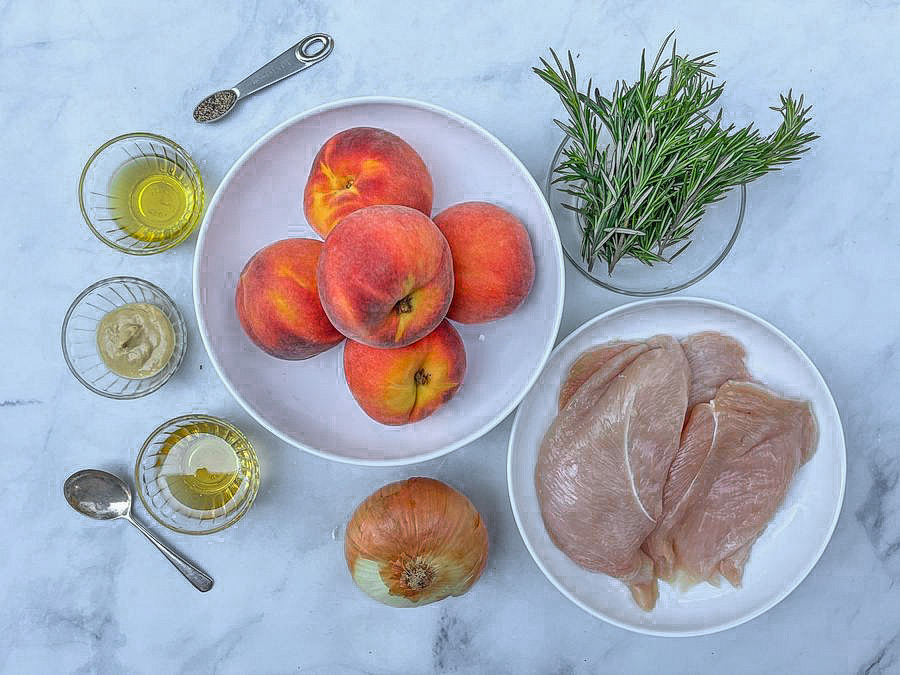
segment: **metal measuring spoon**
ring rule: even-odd
[[[230,89],[220,90],[208,96],[197,105],[193,112],[194,120],[201,123],[217,121],[231,111],[239,101],[268,86],[296,73],[306,69],[325,59],[331,52],[334,46],[333,37],[323,33],[315,33],[304,38],[298,43],[259,69]]]
[[[162,552],[165,557],[182,573],[192,585],[202,592],[210,591],[214,580],[160,541],[131,515],[132,496],[129,487],[118,477],[105,471],[94,469],[85,469],[72,474],[65,482],[63,492],[67,501],[75,510],[84,515],[98,520],[125,519],[133,525]]]

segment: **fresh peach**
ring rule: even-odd
[[[261,249],[247,262],[238,280],[235,302],[238,318],[244,331],[256,345],[271,355],[282,359],[297,360],[309,358],[338,344],[344,337],[330,323],[319,301],[317,285],[317,267],[323,243],[315,239],[293,238],[279,241]]]
[[[433,198],[433,186],[432,179],[422,159],[411,146],[398,136],[382,129],[366,127],[357,127],[340,132],[326,141],[314,160],[304,192],[303,204],[306,217],[310,224],[324,239],[339,220],[354,211],[366,206],[391,204],[407,206],[430,216]]]
[[[326,314],[334,326],[347,337],[372,347],[393,348],[406,346],[424,337],[442,321],[452,300],[454,283],[450,248],[445,238],[430,219],[414,209],[402,206],[372,206],[358,210],[341,220],[325,241],[318,267],[319,294]]]
[[[523,224],[512,214],[498,206],[483,202],[468,202],[451,206],[436,216],[434,221],[446,237],[452,252],[455,283],[455,293],[447,315],[450,319],[463,323],[477,323],[490,321],[507,316],[522,304],[532,288],[535,271],[535,264],[529,236]]]
[[[455,395],[463,379],[466,367],[466,356],[463,343],[457,331],[445,319],[432,333],[408,346],[396,349],[379,349],[351,341],[347,342],[344,349],[344,373],[351,393],[367,415],[379,422],[388,425],[401,425],[421,420],[434,412]]]

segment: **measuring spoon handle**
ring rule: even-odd
[[[308,68],[325,59],[332,52],[335,43],[331,36],[323,33],[314,33],[304,38],[299,42],[237,84],[234,88],[238,93],[238,98],[243,98],[287,77]]]
[[[208,591],[213,587],[214,580],[193,564],[178,554],[161,541],[141,524],[129,516],[122,516],[139,530],[183,575],[195,588],[202,592]]]

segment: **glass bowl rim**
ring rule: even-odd
[[[141,448],[136,459],[134,473],[135,489],[144,508],[151,517],[166,528],[177,533],[198,536],[220,532],[241,520],[255,501],[259,488],[259,467],[255,449],[246,434],[228,420],[215,416],[202,413],[188,413],[168,420],[159,425],[148,435]],[[187,420],[212,422],[224,426],[241,438],[251,450],[257,466],[257,479],[254,487],[245,502],[229,519],[214,528],[206,530],[192,530],[179,527],[170,522],[164,520],[156,512],[156,508],[150,505],[144,495],[141,480],[141,462],[152,440],[168,426]]]
[[[77,295],[67,310],[61,328],[61,346],[64,359],[70,371],[81,384],[91,391],[107,398],[119,400],[131,400],[143,397],[158,390],[170,379],[180,367],[187,350],[187,331],[185,321],[177,305],[164,290],[152,283],[138,277],[123,275],[118,275],[99,280],[90,285]],[[81,376],[73,364],[66,345],[66,336],[69,323],[75,309],[83,299],[98,288],[110,285],[116,282],[130,282],[145,286],[162,296],[178,320],[176,325],[172,324],[176,338],[176,342],[180,341],[183,346],[170,373],[145,390],[139,390],[126,394],[117,394],[104,391],[95,387]]]
[[[149,138],[170,146],[185,157],[191,172],[191,179],[197,189],[199,208],[201,215],[205,204],[205,192],[202,176],[196,163],[188,152],[180,145],[171,139],[161,135],[150,132],[137,131],[119,135],[106,141],[95,150],[85,163],[79,178],[78,189],[78,197],[79,205],[84,221],[96,238],[111,248],[130,255],[141,256],[153,255],[170,249],[181,243],[193,233],[203,218],[198,216],[196,223],[174,239],[157,247],[140,250],[135,250],[123,247],[110,240],[95,227],[87,211],[84,198],[84,189],[88,171],[100,154],[115,143],[132,138]]]
[[[561,240],[563,253],[570,262],[579,272],[593,283],[613,292],[632,297],[659,297],[680,291],[698,282],[707,276],[718,267],[731,251],[741,230],[746,209],[747,197],[746,183],[738,185],[740,189],[740,204],[736,224],[729,240],[718,256],[698,273],[687,280],[678,284],[660,289],[648,290],[635,290],[622,288],[596,277],[585,269],[580,258],[576,259]],[[555,168],[566,145],[570,140],[569,136],[564,136],[552,158],[544,187],[546,197],[552,209],[552,194],[555,188],[554,179]],[[581,214],[576,214],[572,217],[579,218]],[[727,194],[731,194],[732,188]]]

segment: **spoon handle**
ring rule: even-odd
[[[239,98],[243,98],[252,94],[291,75],[306,69],[326,58],[331,52],[334,46],[334,41],[332,37],[323,33],[315,33],[304,38],[299,42],[260,68],[235,86]]]
[[[139,530],[183,575],[195,588],[202,592],[208,591],[213,587],[214,580],[190,562],[178,554],[159,540],[139,522],[128,516],[122,516]]]

